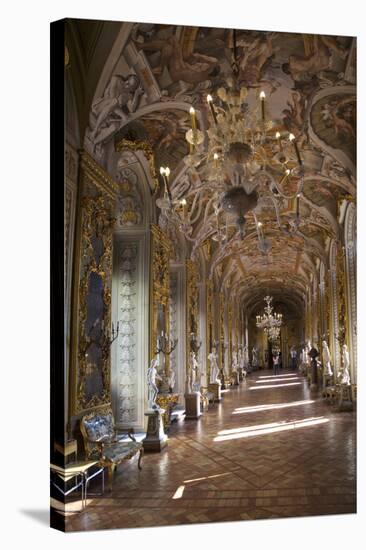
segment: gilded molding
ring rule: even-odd
[[[233,313],[232,304],[231,300],[228,304],[228,345],[229,343],[228,352],[228,365],[230,373],[232,369],[232,344],[233,346],[232,339],[232,335],[233,317]]]
[[[169,306],[170,298],[170,261],[172,249],[170,240],[164,232],[156,224],[151,224],[151,246],[150,275],[150,360],[156,355],[156,345],[158,334],[157,321],[158,323],[158,312],[159,304],[164,307],[164,332],[168,337],[170,333]],[[165,364],[167,372],[169,368],[169,356],[167,355]]]
[[[119,191],[118,183],[85,151],[81,151],[80,158],[83,180],[90,182],[94,186],[102,193],[109,195],[110,199],[115,200]]]
[[[213,305],[213,281],[208,279],[206,281],[206,348],[207,352],[206,355],[208,356],[212,349],[214,340],[213,315],[212,311]],[[210,380],[210,362],[206,356],[206,369],[208,380]]]
[[[85,152],[81,152],[80,183],[80,193],[77,211],[77,235],[75,248],[76,252],[74,267],[72,341],[71,382],[71,414],[79,414],[104,405],[109,405],[111,400],[110,377],[110,348],[109,344],[111,320],[111,297],[112,257],[114,213],[117,185],[103,169]],[[88,315],[92,315],[93,309],[90,303],[99,299],[100,314],[91,327]],[[96,298],[91,290],[93,279],[100,283],[100,291]],[[95,377],[99,379],[100,386],[96,389]]]
[[[199,290],[198,286],[199,278],[199,273],[197,265],[191,260],[186,260],[186,342],[187,358],[189,358],[191,334],[194,334],[197,338],[198,334],[199,303]]]
[[[224,321],[224,314],[225,302],[224,295],[221,291],[219,294],[219,364],[221,369],[224,369],[225,345]]]
[[[344,248],[339,246],[337,252],[337,295],[338,317],[338,339],[341,347],[346,342],[347,320],[346,288],[345,277],[345,257]]]

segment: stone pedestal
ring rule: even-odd
[[[168,432],[170,424],[171,419],[171,415],[173,408],[178,404],[179,394],[169,393],[159,393],[156,398],[156,402],[159,407],[160,408],[165,410],[165,412],[162,416],[163,418],[164,428],[165,432]]]
[[[147,434],[143,442],[143,446],[145,451],[160,452],[167,444],[167,436],[164,431],[163,416],[165,413],[165,409],[156,409],[154,410],[148,410],[145,414],[148,418]]]
[[[236,371],[232,371],[231,376],[232,380],[232,384],[235,386],[239,386],[239,373]]]
[[[186,412],[185,419],[198,419],[201,415],[200,397],[200,393],[194,392],[189,394],[185,394],[185,406]]]
[[[226,380],[224,371],[221,369],[219,374],[219,378],[221,382],[221,389],[224,390],[228,388],[227,380]]]
[[[340,411],[349,411],[353,410],[353,405],[351,389],[351,385],[344,384],[340,384],[340,392],[338,404],[337,409]]]
[[[208,390],[213,393],[214,397],[214,401],[221,401],[221,384],[217,382],[213,383],[210,383],[208,386]]]

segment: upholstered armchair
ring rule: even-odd
[[[112,488],[113,476],[116,467],[124,460],[132,458],[139,452],[138,467],[141,470],[141,462],[143,454],[143,447],[142,443],[137,442],[133,434],[133,428],[126,434],[118,434],[116,429],[112,410],[108,408],[102,411],[96,411],[84,416],[81,420],[80,427],[84,442],[85,450],[87,459],[93,458],[98,459],[100,465],[107,467],[109,478],[109,487]]]

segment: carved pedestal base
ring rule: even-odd
[[[146,437],[143,441],[143,446],[145,451],[149,451],[160,452],[167,444],[167,436],[164,432],[163,416],[166,410],[162,409],[157,409],[155,410],[149,410],[145,414],[148,418],[148,424]]]
[[[227,378],[225,373],[223,369],[220,369],[220,374],[219,372],[218,378],[220,381],[221,385],[221,389],[223,390],[227,389],[230,385],[230,379]]]
[[[340,384],[340,392],[338,404],[337,409],[340,411],[349,411],[353,410],[353,406],[351,389],[351,385],[344,384]]]
[[[333,374],[329,374],[323,373],[323,388],[325,388],[328,386],[332,386],[334,383],[334,378]]]
[[[185,394],[185,406],[186,412],[185,419],[197,419],[201,416],[200,397],[200,393],[196,392],[188,394]]]
[[[217,382],[215,383],[210,383],[208,386],[208,390],[213,393],[214,397],[214,401],[221,401],[221,384]]]

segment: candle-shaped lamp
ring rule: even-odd
[[[276,138],[278,142],[280,151],[282,152],[283,148],[282,150],[282,144],[280,131],[279,133],[277,130],[276,134]]]
[[[260,92],[261,108],[261,116],[263,123],[265,119],[265,104],[264,106],[265,98],[265,92],[263,91]]]
[[[258,232],[261,238],[263,238],[262,226],[263,226],[262,222],[259,221],[257,224]]]
[[[299,213],[300,199],[300,194],[297,194],[296,199],[296,215],[297,219],[299,217]]]
[[[183,218],[187,217],[186,216],[186,210],[187,202],[185,198],[183,198],[180,202],[181,206],[182,204],[183,210]]]
[[[217,119],[212,97],[209,93],[207,96],[207,102],[209,106],[211,112],[215,125],[217,125]]]
[[[191,118],[191,123],[193,132],[197,131],[196,130],[196,120],[195,109],[192,107],[190,107],[190,110],[189,110]]]
[[[160,167],[160,173],[163,179],[165,192],[167,193],[167,184],[165,174],[165,169],[164,167]]]
[[[192,144],[192,148],[190,151],[192,154],[197,144],[197,133],[196,120],[195,109],[192,107],[190,107],[190,111],[192,131],[192,138],[193,143]]]
[[[296,140],[294,134],[290,133],[289,135],[289,139],[294,145],[296,155],[299,165],[302,166],[302,161],[299,152]]]
[[[279,185],[280,185],[287,179],[291,172],[291,170],[290,169],[286,169],[280,181],[279,180]]]
[[[166,166],[165,171],[166,187],[170,202],[172,202],[172,198],[171,193],[169,187],[169,181],[168,181],[170,174],[170,168]]]
[[[219,158],[217,153],[213,153],[215,154],[213,155],[215,168],[217,169],[218,165],[218,158]]]

